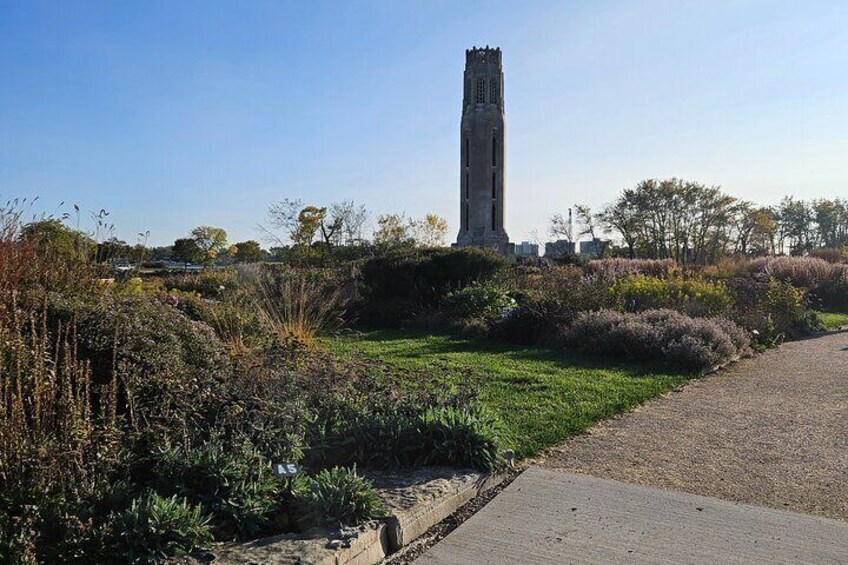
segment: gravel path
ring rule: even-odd
[[[550,451],[537,464],[554,469],[560,469],[639,484],[829,517],[848,521],[848,333],[837,333],[787,344],[692,383],[637,410],[608,421]]]

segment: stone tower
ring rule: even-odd
[[[503,87],[502,53],[500,49],[491,47],[466,49],[463,106],[461,124],[460,230],[457,239],[456,246],[473,246],[493,249],[505,254],[511,254],[512,247],[504,227],[505,197],[505,123]]]

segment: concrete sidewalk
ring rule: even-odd
[[[848,524],[841,521],[736,503],[679,492],[662,490],[560,471],[553,471],[534,467],[527,470],[495,499],[415,562],[424,565],[449,564],[515,564],[622,563],[705,564],[848,563]]]

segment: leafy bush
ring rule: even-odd
[[[107,537],[108,548],[113,554],[113,558],[134,563],[158,563],[168,557],[184,555],[196,550],[207,547],[212,541],[209,517],[203,515],[201,507],[175,497],[164,498],[154,492],[133,501],[127,509],[112,516]]]
[[[506,265],[506,259],[497,253],[473,248],[434,248],[430,249],[408,249],[391,251],[366,261],[361,267],[361,278],[364,289],[364,301],[360,309],[360,316],[363,321],[374,325],[395,326],[421,310],[435,307],[444,295],[474,283],[485,282]]]
[[[516,301],[500,288],[487,285],[472,285],[447,295],[444,301],[443,307],[446,314],[453,319],[473,319],[494,320],[502,317],[516,306]]]
[[[766,297],[767,310],[772,322],[777,329],[790,337],[799,337],[807,334],[817,329],[818,324],[814,313],[807,308],[805,298],[806,292],[802,289],[796,288],[789,282],[771,278],[769,282]]]
[[[181,496],[211,513],[217,539],[248,539],[256,536],[268,528],[279,506],[280,480],[272,474],[271,462],[247,444],[230,452],[221,441],[211,440],[197,447],[186,449],[174,448],[165,452],[156,469],[154,483],[157,491]]]
[[[323,470],[314,477],[307,479],[305,488],[301,490],[300,499],[306,510],[308,520],[317,525],[350,526],[357,525],[384,515],[385,509],[384,502],[368,480],[357,474],[355,466],[351,468],[336,467]]]
[[[465,466],[488,471],[494,471],[500,462],[499,448],[500,438],[500,425],[495,415],[479,406],[468,409],[460,409],[452,407],[429,408],[421,415],[419,425],[422,443],[419,459],[423,464],[461,467]]]
[[[235,291],[239,287],[238,277],[233,269],[207,269],[199,272],[175,274],[162,278],[162,284],[166,290],[178,290],[182,292],[195,293],[205,298],[219,299],[226,294]]]
[[[560,334],[580,312],[597,310],[615,307],[614,296],[610,293],[608,282],[596,276],[585,276],[580,268],[572,267],[559,267],[540,272],[525,272],[518,278],[517,285],[524,293],[516,298],[519,306],[494,325],[491,332],[492,336],[512,343],[531,344],[549,344],[558,342]]]
[[[700,371],[727,362],[736,356],[747,352],[749,341],[746,335],[730,321],[688,317],[672,310],[652,310],[639,313],[623,313],[606,310],[580,314],[566,334],[568,344],[595,354],[615,356],[638,360],[652,360],[663,361],[685,370]]]
[[[620,307],[628,311],[640,311],[652,309],[667,308],[676,310],[692,316],[714,316],[726,313],[731,305],[732,301],[730,294],[722,283],[709,281],[698,278],[683,278],[679,277],[661,278],[638,274],[626,276],[615,281],[610,288]]]
[[[424,465],[444,465],[456,467],[471,467],[488,471],[494,470],[499,463],[500,425],[494,414],[477,406],[455,407],[451,406],[425,407],[415,404],[400,404],[384,410],[375,410],[371,407],[364,407],[350,416],[342,434],[330,434],[314,446],[310,457],[317,461],[333,461],[342,464],[357,464],[388,468]]]

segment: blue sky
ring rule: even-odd
[[[437,213],[449,219],[452,239],[458,226],[460,103],[464,50],[474,45],[500,46],[504,51],[507,128],[507,228],[514,241],[544,235],[547,217],[577,202],[599,207],[642,178],[676,176],[720,185],[736,196],[765,203],[776,203],[785,193],[804,198],[848,196],[848,3],[843,1],[627,1],[545,2],[453,1],[303,2],[46,2],[0,0],[0,192],[3,198],[40,196],[41,210],[52,211],[62,201],[110,211],[119,236],[134,242],[138,231],[151,230],[151,243],[166,244],[202,223],[223,226],[234,240],[261,237],[256,230],[270,202],[287,197],[323,204],[348,197],[375,212]]]

